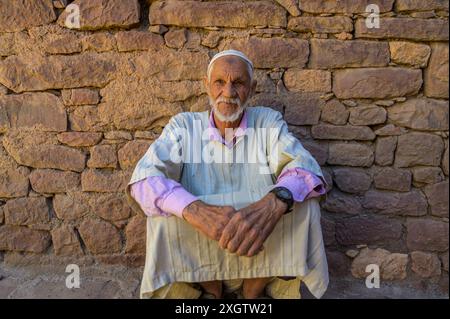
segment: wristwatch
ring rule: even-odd
[[[287,210],[283,213],[286,214],[293,210],[292,209],[294,202],[293,196],[291,192],[288,188],[284,187],[274,187],[270,192],[270,193],[274,193],[276,197],[288,205]]]

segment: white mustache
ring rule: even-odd
[[[215,102],[214,104],[217,105],[220,103],[234,104],[239,106],[237,107],[241,107],[242,106],[242,102],[241,102],[240,98],[233,98],[219,97]]]

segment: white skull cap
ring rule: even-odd
[[[254,67],[252,62],[251,61],[243,52],[236,50],[231,49],[229,50],[225,50],[218,53],[212,58],[208,66],[207,72],[208,76],[209,77],[211,70],[212,67],[215,61],[220,58],[224,56],[237,56],[246,61],[251,67],[251,68],[253,72]]]

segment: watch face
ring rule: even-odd
[[[280,190],[279,190],[278,194],[282,197],[286,199],[290,199],[291,197],[290,192],[286,191],[288,190],[282,189]]]

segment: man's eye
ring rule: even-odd
[[[215,83],[221,85],[225,84],[224,83],[224,81],[222,80],[216,80]]]

